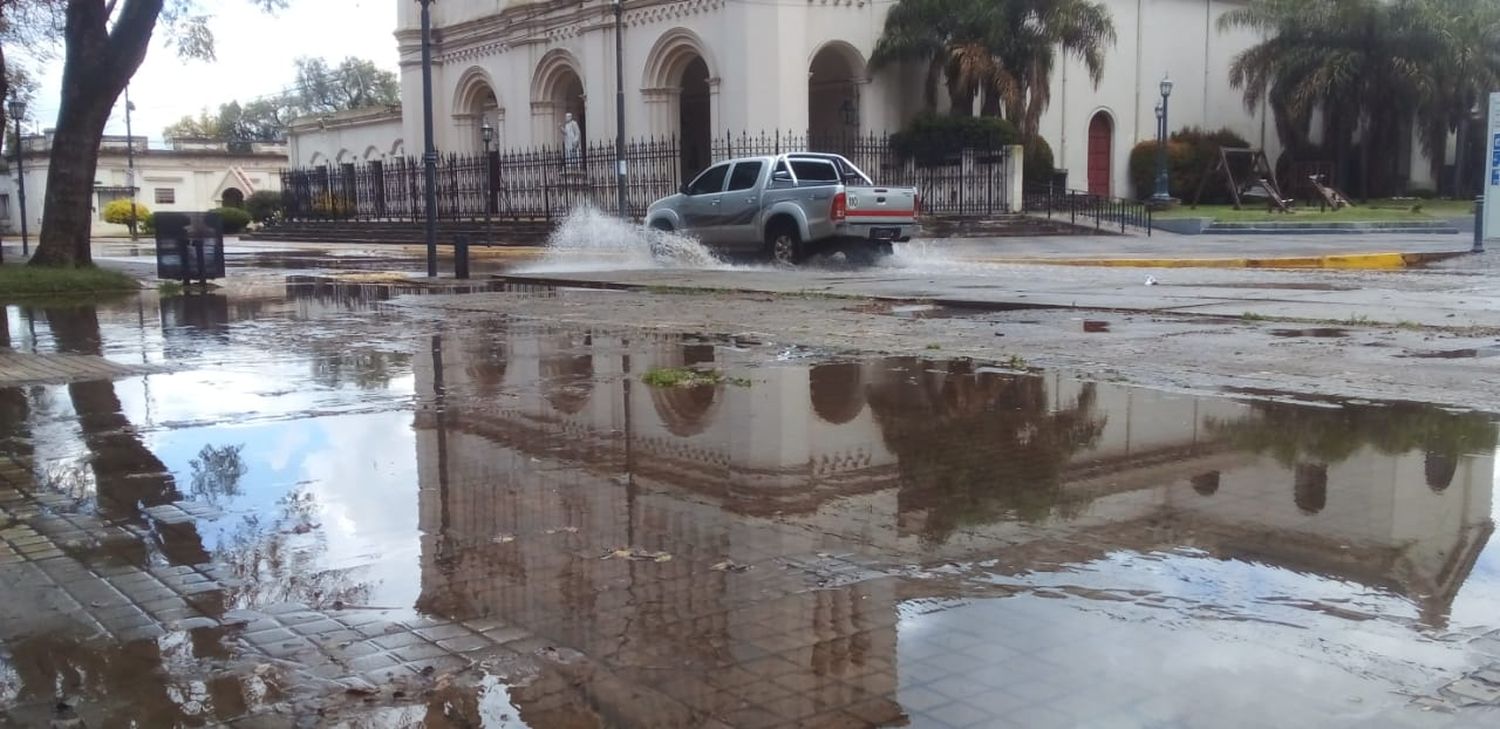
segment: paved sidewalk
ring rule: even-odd
[[[0,349],[0,386],[62,383],[93,380],[105,380],[159,371],[159,367],[124,365],[98,356],[65,354],[39,354]]]
[[[949,261],[924,272],[921,268],[866,269],[853,271],[753,268],[713,270],[650,270],[505,274],[500,279],[513,283],[656,290],[674,289],[773,293],[786,295],[860,297],[905,301],[918,300],[958,306],[1000,309],[1023,308],[1062,308],[1332,322],[1442,327],[1500,327],[1500,312],[1480,304],[1500,298],[1500,286],[1490,279],[1448,274],[1345,272],[1236,271],[1040,267],[1032,265],[986,265]]]
[[[1132,260],[1143,266],[1170,266],[1169,260],[1220,261],[1219,267],[1257,267],[1245,261],[1262,261],[1261,267],[1274,267],[1277,259],[1313,259],[1334,256],[1362,256],[1374,254],[1413,254],[1423,258],[1467,254],[1473,245],[1469,235],[1423,235],[1377,234],[1353,236],[1307,235],[1237,235],[1187,236],[1158,231],[1151,236],[1130,235],[1065,236],[1001,238],[953,238],[914,241],[915,247],[927,246],[957,257],[995,262],[1015,262],[1062,263],[1066,258],[1089,264],[1107,259]],[[1292,261],[1290,267],[1309,267],[1308,263]]]

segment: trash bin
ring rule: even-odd
[[[217,213],[205,212],[200,213],[160,212],[155,215],[157,271],[158,278],[189,283],[195,280],[205,283],[210,279],[225,278],[225,269],[222,221]]]

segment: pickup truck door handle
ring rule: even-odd
[[[755,204],[758,200],[754,197],[750,197],[745,200],[746,204]]]

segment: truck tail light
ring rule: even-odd
[[[838,223],[844,222],[847,218],[847,197],[845,192],[839,192],[834,197],[831,205],[830,216],[833,222]]]

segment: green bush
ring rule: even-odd
[[[138,220],[138,232],[143,235],[154,236],[156,231],[154,221],[154,213],[148,212]]]
[[[966,148],[992,150],[1019,143],[1020,134],[1011,122],[995,117],[981,117],[926,113],[915,118],[906,130],[893,134],[890,141],[892,150],[899,156],[913,158],[921,165],[935,165],[950,161]]]
[[[282,215],[284,208],[283,198],[281,192],[268,190],[261,190],[253,193],[245,202],[245,209],[249,214],[252,221],[259,223],[265,223],[279,219]]]
[[[1220,147],[1249,148],[1250,144],[1232,130],[1205,131],[1195,126],[1172,133],[1167,146],[1167,161],[1170,195],[1190,205],[1204,175],[1210,171],[1217,160]],[[1157,143],[1153,140],[1137,144],[1132,150],[1129,161],[1130,176],[1138,199],[1149,198],[1155,191]],[[1201,202],[1205,204],[1223,204],[1233,201],[1221,172],[1207,182]],[[1251,166],[1249,157],[1230,157],[1235,177],[1242,185],[1246,183]]]
[[[251,220],[250,214],[243,209],[232,207],[219,207],[208,212],[219,214],[221,220],[224,234],[235,234],[244,230],[249,224]]]
[[[1038,184],[1045,184],[1049,182],[1055,168],[1055,163],[1052,149],[1045,139],[1038,135],[1024,144],[1023,167],[1023,183],[1027,185]]]
[[[103,213],[105,222],[114,224],[129,225],[131,218],[131,200],[119,199],[110,202],[105,205]],[[137,222],[151,213],[146,206],[137,202],[135,206]]]

